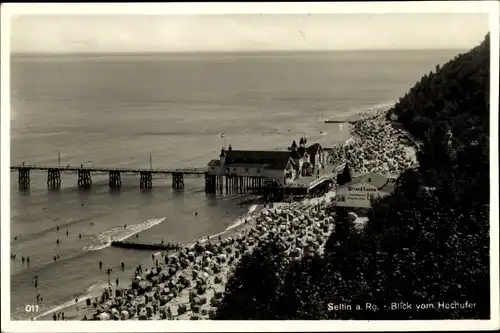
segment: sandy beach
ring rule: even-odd
[[[61,312],[64,312],[64,320],[159,320],[163,319],[186,320],[211,319],[215,314],[216,308],[223,296],[226,282],[242,255],[251,252],[258,243],[273,234],[279,234],[288,245],[287,253],[292,257],[298,258],[305,253],[312,252],[322,253],[322,247],[335,227],[335,218],[325,215],[325,208],[335,199],[335,191],[331,190],[321,197],[305,199],[299,202],[285,203],[275,203],[272,208],[260,206],[239,225],[225,232],[194,242],[183,247],[178,251],[160,252],[154,256],[152,268],[137,267],[136,272],[131,281],[120,282],[118,286],[112,281],[106,290],[96,290],[89,299],[77,299],[73,305],[59,310],[57,320],[62,320]],[[404,140],[404,133],[397,130],[385,119],[383,110],[377,110],[373,112],[361,114],[357,119],[363,119],[349,127],[353,138],[346,145],[346,154],[347,160],[355,173],[376,172],[394,175],[414,163],[414,152]],[[340,144],[330,157],[342,160],[344,147]],[[39,319],[53,319],[54,312],[42,315]],[[366,219],[360,219],[358,224],[362,225]]]
[[[397,176],[403,171],[416,163],[416,148],[412,142],[408,140],[408,134],[401,129],[396,128],[391,121],[387,120],[385,116],[386,112],[378,110],[372,113],[363,113],[358,116],[355,123],[348,125],[353,138],[342,144],[335,145],[330,153],[329,158],[329,163],[341,164],[348,162],[351,171],[355,174],[361,174],[369,172],[374,172],[389,176]]]

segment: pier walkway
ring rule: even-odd
[[[152,187],[152,174],[172,175],[172,187],[179,190],[184,188],[184,175],[190,176],[200,177],[206,174],[206,168],[180,168],[176,169],[160,168],[136,168],[118,167],[76,166],[69,165],[65,166],[58,165],[26,164],[19,164],[15,165],[11,165],[11,171],[17,171],[19,178],[18,180],[20,189],[28,189],[30,186],[30,171],[47,171],[47,185],[49,189],[56,189],[60,188],[61,182],[61,173],[78,173],[78,187],[83,188],[90,188],[92,183],[91,173],[109,173],[109,187],[114,188],[122,187],[121,174],[129,173],[132,174],[140,174],[140,188],[148,189]]]

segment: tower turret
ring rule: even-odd
[[[226,151],[225,151],[224,147],[222,147],[220,155],[220,164],[221,168],[223,165],[224,167],[226,155]]]

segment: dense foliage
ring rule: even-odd
[[[308,255],[299,260],[288,261],[278,237],[243,258],[229,282],[224,299],[217,312],[218,319],[434,319],[457,318],[489,318],[489,60],[489,34],[482,44],[423,77],[390,111],[422,145],[418,156],[419,168],[407,170],[399,177],[394,194],[375,203],[369,215],[369,220],[363,231],[357,231],[348,220],[337,215],[336,228],[326,245],[324,255]],[[453,302],[466,303],[466,308],[443,308]],[[410,309],[395,308],[393,303],[411,305]],[[352,309],[332,310],[335,306],[350,305]],[[429,308],[416,308],[422,304],[430,304]]]

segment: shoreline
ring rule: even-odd
[[[223,231],[210,236],[185,244],[181,250],[167,253],[160,251],[154,254],[160,264],[133,277],[118,288],[113,285],[106,296],[98,304],[89,306],[83,305],[87,298],[102,296],[102,285],[89,296],[81,299],[77,303],[51,310],[37,317],[36,320],[50,320],[54,312],[64,312],[66,320],[91,320],[95,313],[100,313],[95,320],[135,320],[180,319],[209,319],[213,316],[217,303],[222,297],[226,283],[238,260],[232,256],[229,262],[225,261],[221,262],[213,254],[197,253],[194,257],[193,252],[196,247],[210,246],[222,251],[224,256],[238,251],[238,245],[234,245],[234,239],[248,241],[250,245],[245,243],[245,252],[250,251],[259,242],[254,239],[250,240],[258,230],[274,227],[270,230],[280,230],[289,236],[289,240],[296,239],[287,227],[283,228],[280,223],[290,223],[289,216],[301,215],[309,242],[303,242],[300,249],[290,247],[288,253],[293,256],[311,246],[310,236],[316,237],[319,228],[326,228],[327,232],[316,238],[315,250],[319,250],[334,228],[334,221],[324,215],[322,208],[330,202],[335,193],[331,191],[318,198],[306,199],[298,202],[274,204],[274,208],[266,208],[261,204],[256,206],[255,210],[236,220],[237,222]],[[387,126],[391,121],[376,122],[391,108],[388,106],[357,114],[361,123],[371,122],[374,128],[378,125]],[[355,126],[349,126],[351,137],[339,146],[356,144],[366,139],[356,131]],[[217,261],[215,272],[201,267],[209,262],[208,266],[212,268],[214,262]],[[310,228],[309,217],[303,216],[314,216],[314,227]],[[193,291],[203,285],[205,286],[201,294]],[[205,277],[201,283],[199,276],[200,270]],[[169,275],[173,267],[175,271],[174,275]],[[184,259],[182,270],[179,263]],[[281,214],[285,211],[286,221]],[[266,236],[261,235],[256,238],[261,239]],[[299,236],[305,236],[300,231]],[[196,286],[191,285],[196,280]]]
[[[70,300],[50,308],[37,316],[33,316],[33,320],[53,320],[52,315],[55,313],[64,313],[66,320],[81,320],[84,315],[89,315],[95,310],[93,307],[87,308],[85,304],[86,299],[94,299],[102,295],[103,290],[107,289],[108,283],[106,282],[99,283],[101,284],[91,286],[91,291],[87,292],[88,289],[82,292],[83,296],[78,298],[78,304]],[[250,214],[248,213],[236,219],[233,224],[230,225],[222,231],[209,236],[210,239],[214,239],[220,236],[230,237],[239,232],[247,226],[242,221],[247,218],[252,214],[255,214],[264,209],[264,205],[259,202],[260,198],[254,199],[254,200],[255,203],[249,203],[248,206],[256,205],[255,209]],[[198,242],[202,243],[206,242],[206,237],[202,237],[183,244],[184,247],[191,246]],[[120,280],[120,288],[124,287],[129,288],[132,286],[132,282],[133,276],[132,275],[126,280],[122,282]],[[166,251],[159,251],[152,254],[157,257]],[[149,259],[141,264],[145,265],[151,265],[151,261]],[[116,286],[113,284],[113,293]]]

